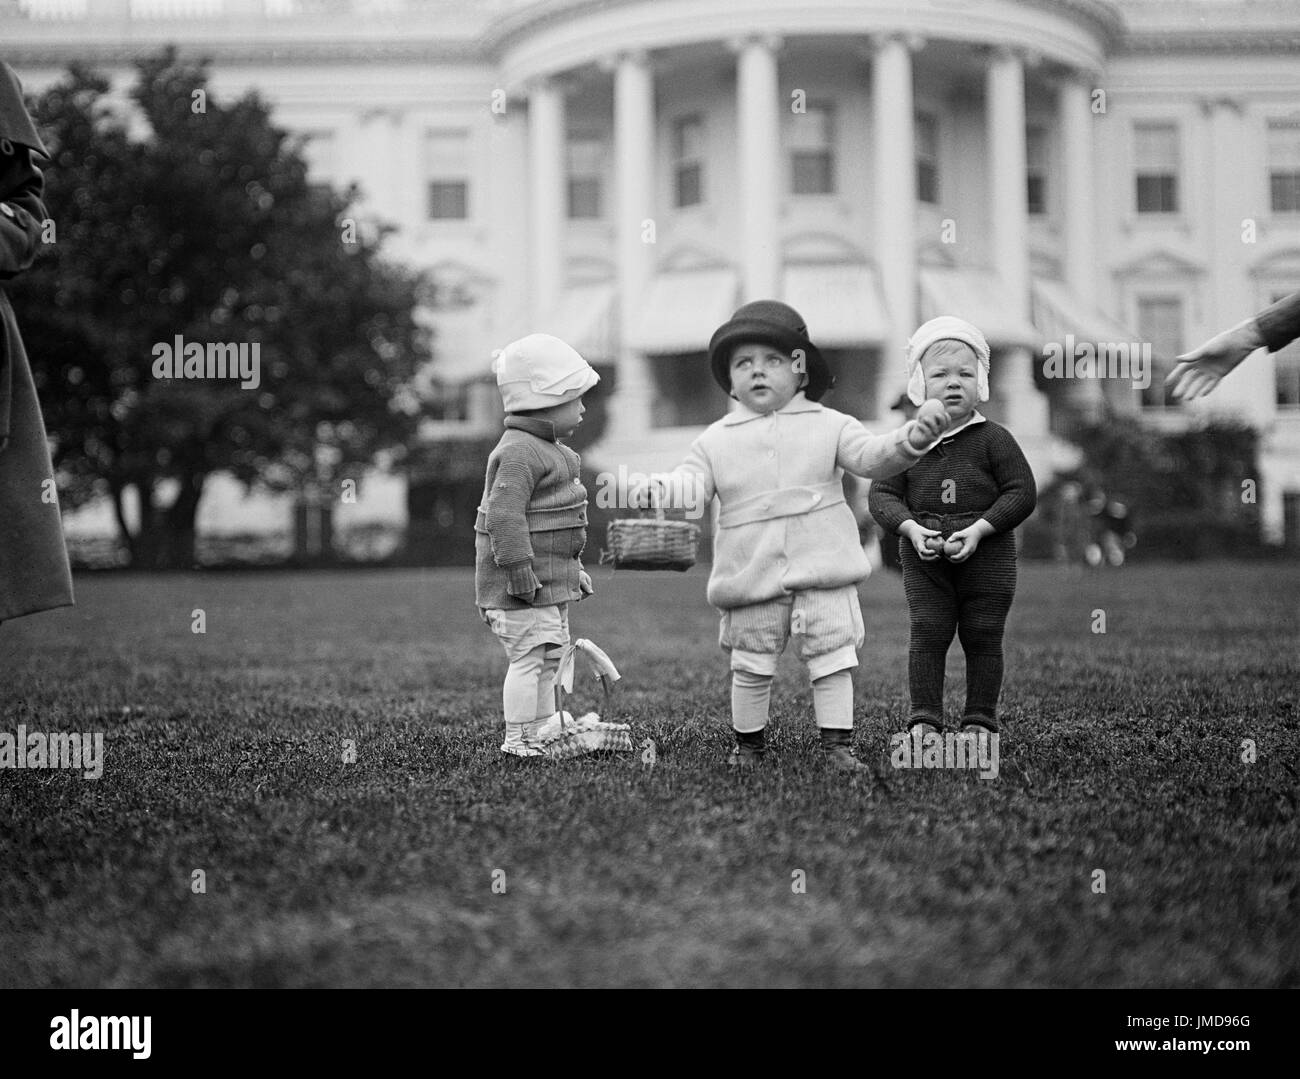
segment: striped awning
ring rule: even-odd
[[[792,264],[785,268],[783,278],[783,299],[803,316],[811,337],[819,346],[831,348],[860,346],[879,343],[888,339],[890,327],[875,268],[862,264]]]
[[[615,332],[615,307],[616,287],[610,281],[570,286],[564,293],[558,306],[552,316],[541,321],[537,331],[554,335],[572,346],[589,362],[596,363],[613,361],[617,354],[617,342]]]
[[[1043,339],[1037,328],[1029,321],[1011,313],[1018,306],[1011,302],[999,277],[994,273],[985,270],[921,268],[920,275],[922,318],[926,320],[943,315],[954,315],[970,322],[981,329],[991,346],[1025,345],[1036,349]]]
[[[1128,342],[1137,340],[1137,335],[1118,322],[1078,298],[1064,283],[1046,279],[1035,279],[1032,286],[1032,316],[1035,325],[1046,341],[1064,341],[1067,335],[1072,335],[1076,341],[1096,342]]]
[[[652,354],[704,352],[715,330],[731,316],[737,305],[738,282],[736,272],[728,267],[662,272],[654,278],[640,312],[627,329],[627,343],[633,348]]]

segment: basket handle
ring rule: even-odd
[[[564,647],[556,673],[555,690],[556,709],[559,716],[562,731],[565,726],[563,699],[565,692],[572,693],[576,654],[581,651],[597,675],[603,690],[603,714],[608,715],[611,695],[611,684],[621,679],[619,672],[605,652],[588,639],[578,639]]]

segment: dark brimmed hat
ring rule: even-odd
[[[778,301],[764,300],[746,304],[737,309],[730,320],[717,329],[709,344],[710,365],[715,379],[727,394],[731,392],[729,368],[732,350],[739,344],[752,342],[771,345],[790,355],[800,349],[805,356],[808,383],[803,392],[808,400],[817,401],[834,385],[834,379],[824,358],[809,338],[804,320],[792,307]]]

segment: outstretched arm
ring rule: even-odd
[[[1196,349],[1179,357],[1179,362],[1166,378],[1166,384],[1176,400],[1190,400],[1209,394],[1224,377],[1256,350],[1264,346],[1275,352],[1300,336],[1300,291],[1286,297],[1241,323],[1216,335]]]

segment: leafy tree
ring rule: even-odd
[[[413,315],[422,281],[379,255],[385,232],[349,217],[356,189],[341,193],[308,182],[300,144],[271,122],[269,107],[254,93],[224,104],[209,95],[207,62],[183,62],[170,50],[139,63],[132,117],[112,108],[107,80],[77,65],[31,107],[53,159],[46,171],[46,203],[55,231],[47,250],[13,288],[68,506],[108,494],[133,565],[156,568],[194,564],[195,515],[208,476],[224,469],[247,484],[289,491],[316,484],[337,497],[343,477],[355,477],[384,450],[399,460],[415,426],[418,403],[410,388],[415,369],[427,356],[427,335]],[[259,385],[244,389],[239,379],[156,378],[157,344],[171,345],[179,334],[185,343],[256,344],[260,350]],[[139,529],[129,530],[123,497],[134,488],[141,508]]]

